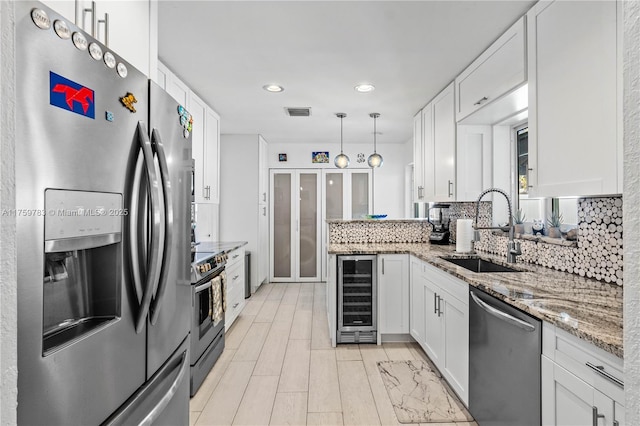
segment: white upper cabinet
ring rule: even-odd
[[[49,7],[73,23],[77,22],[76,21],[76,0],[40,0],[43,4]]]
[[[457,179],[456,194],[457,201],[475,201],[483,190],[492,186],[492,130],[491,126],[469,125],[458,125],[457,131],[456,162]],[[506,164],[510,164],[507,158]],[[508,148],[505,152],[509,153]]]
[[[414,200],[421,202],[444,201],[455,201],[455,160],[456,126],[454,115],[454,86],[452,82],[428,104],[421,111],[414,119]]]
[[[456,149],[456,125],[454,111],[454,84],[452,83],[432,100],[433,106],[433,149],[432,160],[429,161],[430,152],[425,154],[427,169],[433,168],[433,198],[429,201],[456,201],[455,193],[456,161],[455,155]]]
[[[609,1],[579,2],[556,1],[538,3],[528,12],[529,134],[530,195],[539,196],[593,195],[622,193],[622,87],[620,2]]]
[[[414,176],[414,183],[412,192],[414,201],[419,202],[424,201],[424,181],[423,148],[423,111],[421,110],[414,116],[413,141],[413,150],[414,166],[413,170]]]
[[[156,81],[159,85],[181,105],[187,107],[190,90],[188,86],[183,82],[170,70],[162,63],[158,63],[158,67]]]
[[[525,38],[525,17],[519,20],[474,61],[470,66],[455,79],[456,93],[456,120],[460,121],[485,105],[491,104],[527,81]]]
[[[219,124],[219,116],[200,98],[194,93],[190,91],[187,107],[193,118],[192,143],[192,155],[195,163],[194,202],[199,203],[219,203]]]
[[[76,3],[73,10],[77,10],[69,19],[77,18],[76,24],[92,35],[139,70],[148,76],[155,74],[157,67],[157,2],[148,0],[130,1],[123,1],[101,0],[95,1],[95,9],[92,9],[92,2],[87,0],[77,0],[77,2],[51,1],[52,8],[54,3],[64,5],[64,9],[70,14],[71,6],[67,3]]]

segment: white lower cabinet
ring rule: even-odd
[[[239,248],[229,253],[227,264],[225,268],[227,284],[226,297],[225,326],[225,331],[229,329],[240,313],[245,305],[244,291],[245,283],[245,252],[244,248]]]
[[[584,426],[588,425],[599,426],[624,426],[624,391],[621,386],[605,376],[622,377],[622,361],[586,342],[561,330],[557,330],[553,325],[544,322],[543,331],[543,354],[541,358],[542,422],[543,426]]]
[[[418,259],[412,258],[410,288],[411,296],[410,333],[421,346],[448,382],[464,403],[468,405],[469,359],[469,321],[468,284]]]
[[[377,261],[378,275],[377,273],[378,285],[378,330],[379,334],[409,334],[409,256],[406,254],[385,254],[383,255],[378,255]]]
[[[423,262],[411,256],[410,265],[410,319],[409,323],[410,327],[410,334],[415,340],[421,344],[425,341],[426,325],[425,313],[426,299],[426,293],[425,279],[423,275]]]

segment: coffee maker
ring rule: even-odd
[[[436,203],[429,208],[428,215],[428,221],[432,226],[432,230],[429,239],[430,243],[435,244],[449,244],[450,232],[449,233],[450,217],[450,211],[449,213],[450,204]]]

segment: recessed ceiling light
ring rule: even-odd
[[[353,88],[360,93],[365,93],[373,91],[375,88],[376,87],[371,84],[360,84],[356,86]]]
[[[282,86],[274,84],[268,84],[263,86],[263,89],[269,92],[281,92],[285,89]]]

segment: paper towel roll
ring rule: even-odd
[[[472,251],[472,241],[473,237],[472,220],[470,219],[458,219],[456,223],[456,252],[467,253]]]

